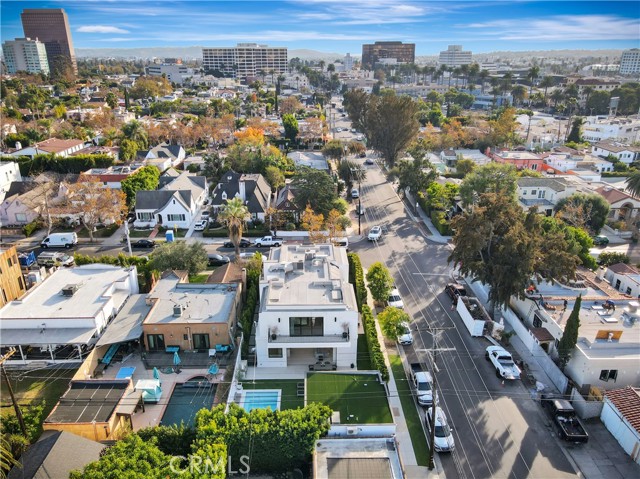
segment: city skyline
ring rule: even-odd
[[[450,44],[460,44],[474,52],[574,49],[624,49],[638,47],[640,43],[640,9],[636,1],[537,1],[439,2],[388,0],[351,1],[317,0],[265,2],[185,1],[132,2],[118,1],[24,1],[2,0],[2,41],[24,37],[19,13],[28,8],[63,8],[67,14],[76,48],[140,48],[202,46],[207,47],[234,46],[239,42],[255,42],[295,49],[306,49],[360,55],[362,44],[378,41],[399,41],[416,44],[416,55],[436,55]]]

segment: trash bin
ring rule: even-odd
[[[167,230],[165,234],[166,243],[167,242],[173,242],[174,240],[174,231],[172,230]]]

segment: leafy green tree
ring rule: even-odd
[[[575,227],[586,229],[596,234],[601,230],[605,223],[609,214],[610,206],[606,200],[601,196],[597,194],[576,193],[568,197],[559,200],[554,207],[555,214],[567,223]]]
[[[203,244],[199,242],[187,243],[184,241],[175,241],[161,244],[153,253],[151,259],[151,268],[161,272],[169,270],[187,270],[190,275],[194,275],[206,269],[208,264],[208,256]]]
[[[327,157],[332,159],[339,160],[343,157],[345,152],[344,149],[344,144],[339,140],[331,140],[325,144],[322,150],[323,155]]]
[[[366,123],[367,102],[368,102],[369,95],[361,89],[354,89],[345,93],[343,104],[351,120],[354,127],[359,131],[367,134]]]
[[[429,212],[436,210],[437,211],[445,211],[453,206],[455,197],[458,195],[459,187],[454,183],[445,183],[444,185],[433,181],[426,190],[424,196],[426,200],[426,205]]]
[[[580,324],[579,318],[582,300],[580,295],[576,300],[572,311],[565,326],[562,337],[558,345],[558,352],[560,365],[562,369],[568,364],[574,349],[577,343]]]
[[[295,201],[297,208],[302,212],[305,208],[309,204],[315,212],[327,217],[329,212],[334,206],[334,202],[337,197],[336,188],[334,181],[326,172],[306,167],[301,167],[297,171],[292,180],[291,186],[296,192]]]
[[[456,172],[464,176],[465,176],[472,172],[476,166],[475,162],[473,160],[467,159],[462,158],[457,160],[455,166]]]
[[[119,159],[123,161],[130,161],[134,159],[139,149],[139,146],[137,142],[132,140],[127,139],[123,139],[120,143],[119,152]]]
[[[285,177],[282,171],[278,167],[269,165],[265,169],[265,178],[273,190],[277,190],[285,185]]]
[[[149,165],[141,168],[121,182],[121,190],[125,193],[127,206],[131,209],[135,204],[136,193],[139,191],[151,191],[156,190],[159,184],[160,171],[157,167]]]
[[[393,286],[393,279],[388,269],[380,262],[375,262],[370,267],[366,275],[368,286],[374,300],[380,303],[383,303],[387,301],[389,294]]]
[[[404,327],[402,323],[410,323],[410,315],[401,309],[389,306],[384,309],[377,317],[382,333],[389,340],[394,341],[398,340],[398,336],[404,333]]]
[[[420,158],[412,160],[403,160],[399,161],[393,171],[397,172],[398,182],[398,191],[404,194],[407,189],[411,194],[415,195],[419,192],[423,191],[436,179],[436,174],[429,160],[425,158]]]
[[[344,182],[349,189],[355,184],[357,184],[359,178],[361,183],[366,177],[366,171],[361,164],[355,162],[350,160],[344,160],[339,163],[338,169],[338,175]]]
[[[616,251],[609,252],[605,251],[600,254],[597,262],[604,266],[609,266],[615,264],[621,263],[628,264],[630,261],[630,257],[624,253],[620,252],[614,252]]]
[[[523,297],[525,289],[535,274],[544,278],[574,278],[578,257],[571,253],[562,234],[555,233],[543,238],[540,222],[541,217],[533,208],[525,214],[513,196],[494,192],[481,194],[473,209],[455,217],[452,221],[454,249],[448,260],[456,264],[463,275],[468,275],[490,286],[489,299],[495,306],[509,305],[511,296]]]
[[[466,176],[461,185],[460,190],[460,195],[465,207],[474,204],[477,198],[484,193],[493,193],[506,196],[510,198],[515,198],[517,187],[517,172],[514,166],[509,164],[494,163],[490,163],[477,168]]]
[[[229,237],[235,248],[236,258],[240,258],[240,253],[239,246],[245,224],[251,217],[251,216],[247,207],[239,197],[235,197],[232,199],[227,199],[226,203],[221,209],[218,216],[218,220],[228,228],[229,232]]]
[[[611,94],[610,92],[597,90],[590,95],[586,105],[586,110],[590,115],[593,110],[593,114],[606,114],[609,109]]]
[[[118,104],[118,99],[114,92],[109,92],[105,97],[105,101],[110,108],[113,109],[117,108]]]
[[[163,453],[172,456],[187,456],[191,450],[191,444],[194,442],[196,435],[195,427],[187,426],[183,423],[179,425],[173,425],[167,426],[163,425],[145,428],[140,430],[136,433],[143,441],[147,442],[155,440],[158,447]]]
[[[567,142],[571,142],[580,143],[583,141],[581,132],[581,128],[585,120],[581,117],[576,117],[573,121],[571,130],[567,138]]]
[[[282,122],[285,132],[285,137],[292,142],[294,142],[299,132],[299,127],[298,122],[295,116],[291,114],[285,114],[282,118]]]
[[[148,135],[142,123],[137,120],[132,120],[122,126],[123,138],[131,140],[136,142],[141,149],[145,149],[148,148]]]

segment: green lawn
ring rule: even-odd
[[[119,226],[117,224],[113,224],[105,227],[100,227],[96,229],[93,234],[94,238],[103,238],[110,237],[118,230]],[[89,233],[87,229],[83,227],[77,231],[78,237],[85,238],[90,238]]]
[[[189,283],[197,283],[201,284],[206,282],[210,274],[211,273],[200,273],[202,274],[190,275],[189,278]]]
[[[388,356],[391,367],[391,371],[395,380],[399,396],[415,454],[418,465],[423,466],[428,466],[428,448],[424,431],[422,427],[421,420],[415,405],[411,388],[408,381],[403,368],[400,356],[389,354]]]
[[[150,229],[140,230],[135,229],[131,229],[128,235],[132,238],[148,238],[151,233],[154,230]]]
[[[371,363],[370,356],[367,346],[366,340],[366,336],[363,334],[359,334],[357,342],[357,370],[373,370],[374,368]]]
[[[342,424],[353,423],[371,424],[382,423],[392,423],[393,419],[390,411],[384,386],[378,382],[378,376],[367,374],[346,374],[312,373],[307,376],[307,402],[319,402],[325,404],[335,411],[339,411]]]
[[[242,381],[242,385],[245,390],[262,389],[281,389],[281,410],[290,409],[295,409],[304,407],[304,397],[297,397],[297,383],[304,381],[302,380],[261,380],[251,381],[246,379]]]

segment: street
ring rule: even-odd
[[[454,349],[437,353],[437,379],[440,404],[452,424],[456,447],[452,454],[439,454],[447,478],[465,477],[482,478],[494,477],[523,478],[527,477],[548,478],[575,477],[575,473],[543,415],[542,410],[521,381],[502,383],[484,358],[484,349],[490,344],[484,339],[470,337],[456,312],[451,310],[451,301],[443,291],[446,283],[451,281],[452,268],[446,263],[450,250],[448,245],[433,244],[426,240],[408,208],[398,197],[377,166],[367,167],[367,177],[362,186],[361,195],[366,211],[363,221],[363,236],[375,224],[384,225],[387,231],[377,244],[365,240],[350,247],[360,255],[364,268],[379,260],[389,268],[404,299],[405,309],[413,318],[414,344],[405,348],[409,362],[421,362],[433,365],[426,350],[432,348],[432,338],[428,328],[446,328],[437,332],[436,349]]]

